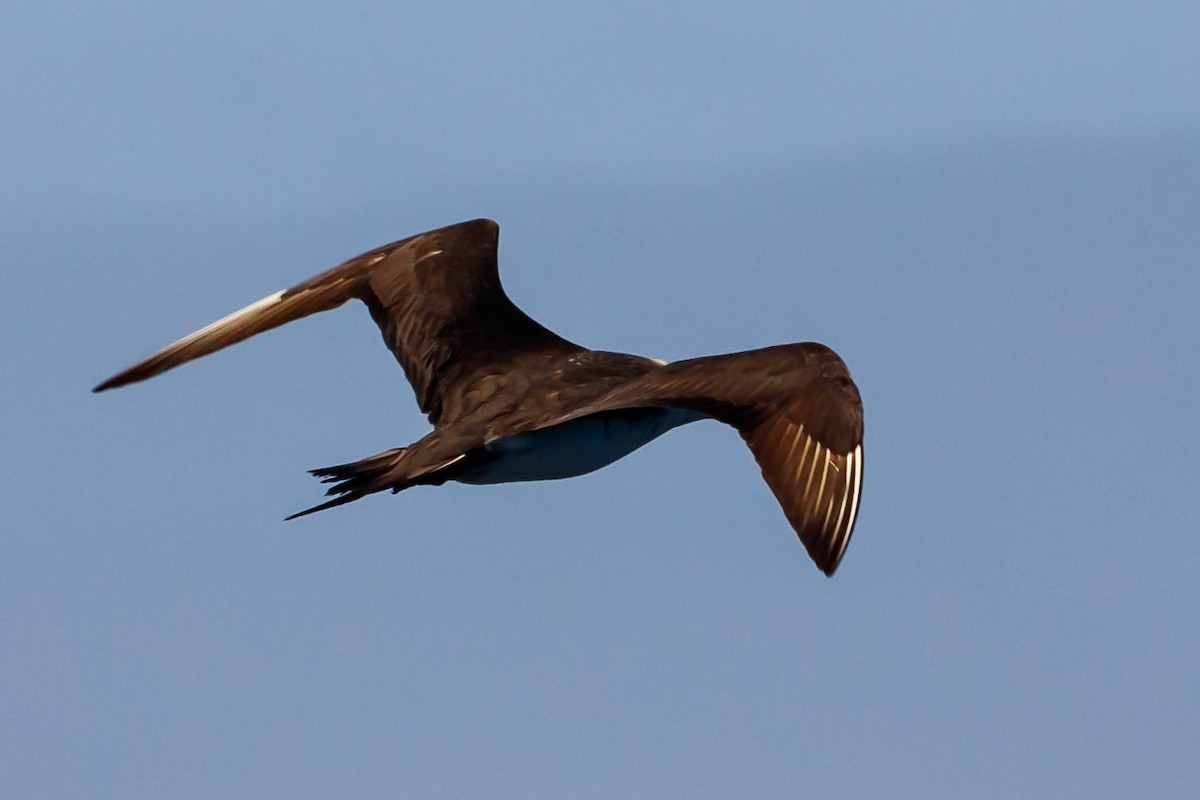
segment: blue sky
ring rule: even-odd
[[[1196,528],[1200,174],[1200,11],[1186,4],[1011,3],[991,10],[951,4],[588,5],[346,4],[328,10],[273,3],[127,4],[18,3],[0,34],[3,239],[0,429],[6,457],[0,493],[0,789],[19,797],[731,797],[1071,797],[1188,796],[1200,780]],[[501,272],[511,296],[536,318],[577,342],[671,359],[792,341],[823,340],[843,354],[865,396],[867,465],[860,521],[842,569],[829,581],[812,568],[735,432],[707,422],[684,428],[598,474],[570,481],[485,488],[452,485],[378,497],[289,524],[281,517],[314,502],[320,487],[303,471],[409,442],[427,430],[406,384],[361,306],[310,319],[141,385],[96,397],[94,383],[196,327],[379,243],[483,214],[501,221]]]

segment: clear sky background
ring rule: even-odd
[[[1013,2],[1009,3],[511,4],[69,3],[15,1],[0,24],[0,332],[0,795],[17,798],[628,797],[1191,798],[1200,782],[1199,513],[1200,6],[1194,3]],[[867,470],[857,533],[834,580],[814,570],[735,432],[710,422],[682,428],[607,470],[572,481],[482,488],[453,485],[380,496],[293,523],[281,519],[320,497],[306,470],[410,442],[427,430],[401,374],[360,305],[294,324],[142,385],[93,397],[96,382],[210,320],[378,244],[485,214],[502,222],[501,271],[512,298],[547,326],[591,346],[673,359],[794,341],[823,340],[844,355],[865,397]]]

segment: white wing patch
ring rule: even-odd
[[[855,523],[861,491],[861,484],[863,464],[863,452],[862,447],[860,443],[848,457],[848,472],[852,479],[848,496],[850,503],[850,509],[843,528],[839,516],[839,531],[840,541],[836,559],[840,559],[845,550]]]
[[[281,290],[246,306],[182,338],[166,348],[164,348],[164,352],[185,347],[220,331],[244,318],[255,314],[263,309],[280,302],[285,292]]]
[[[824,464],[822,468],[822,475],[816,498],[813,502],[812,515],[819,513],[821,506],[821,500],[823,496],[829,471],[831,454],[829,450],[825,448],[825,453]]]
[[[815,474],[818,459],[823,448],[816,440],[806,435],[806,439],[812,443],[814,447],[810,466],[809,475],[802,493],[802,497],[808,497],[809,493]],[[808,451],[806,445],[805,456],[807,458]]]
[[[441,249],[437,249],[423,254],[413,262],[413,267],[428,259],[442,254],[445,251]]]
[[[856,520],[862,477],[862,447],[859,443],[848,454],[834,451],[809,433],[802,423],[783,420],[782,424],[763,426],[760,435],[747,438],[763,470],[764,477],[779,501],[792,525],[821,568],[828,573],[835,569],[845,551]]]

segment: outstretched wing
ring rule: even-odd
[[[513,305],[501,286],[497,265],[498,225],[490,220],[475,220],[420,234],[365,253],[289,289],[268,296],[180,340],[95,387],[97,392],[140,381],[288,322],[359,299],[365,303],[413,387],[421,409],[436,424],[462,414],[466,392],[486,373],[501,372],[527,358],[551,352],[574,353],[582,348],[554,334]]]
[[[548,421],[542,428],[608,410],[654,407],[671,407],[699,411],[736,428],[755,456],[764,478],[818,568],[832,576],[843,557],[857,517],[862,485],[863,455],[863,419],[860,395],[841,359],[823,344],[803,343],[676,362],[648,372],[564,417]]]

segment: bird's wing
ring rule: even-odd
[[[857,416],[859,427],[857,440],[851,439],[839,449],[829,445],[816,431],[821,427],[811,424],[814,411],[810,398],[797,398],[776,412],[767,415],[753,427],[739,430],[760,466],[764,480],[775,495],[784,513],[819,569],[831,576],[837,568],[849,542],[857,516],[862,487],[863,455],[861,436],[861,406],[848,410],[847,417]]]
[[[702,412],[736,428],[756,458],[764,478],[817,567],[832,576],[843,557],[858,514],[863,468],[863,414],[859,392],[840,358],[824,345],[805,343],[676,362],[651,371],[563,417],[549,421],[543,427],[606,411],[650,407],[674,407]]]
[[[402,366],[416,394],[419,405],[435,424],[462,414],[464,395],[483,374],[499,372],[524,356],[555,352],[569,353],[583,349],[541,326],[512,303],[501,286],[497,265],[498,225],[490,220],[475,220],[420,234],[365,253],[289,289],[270,295],[180,340],[96,386],[96,392],[140,381],[288,322],[359,299],[367,305],[388,346]]]

